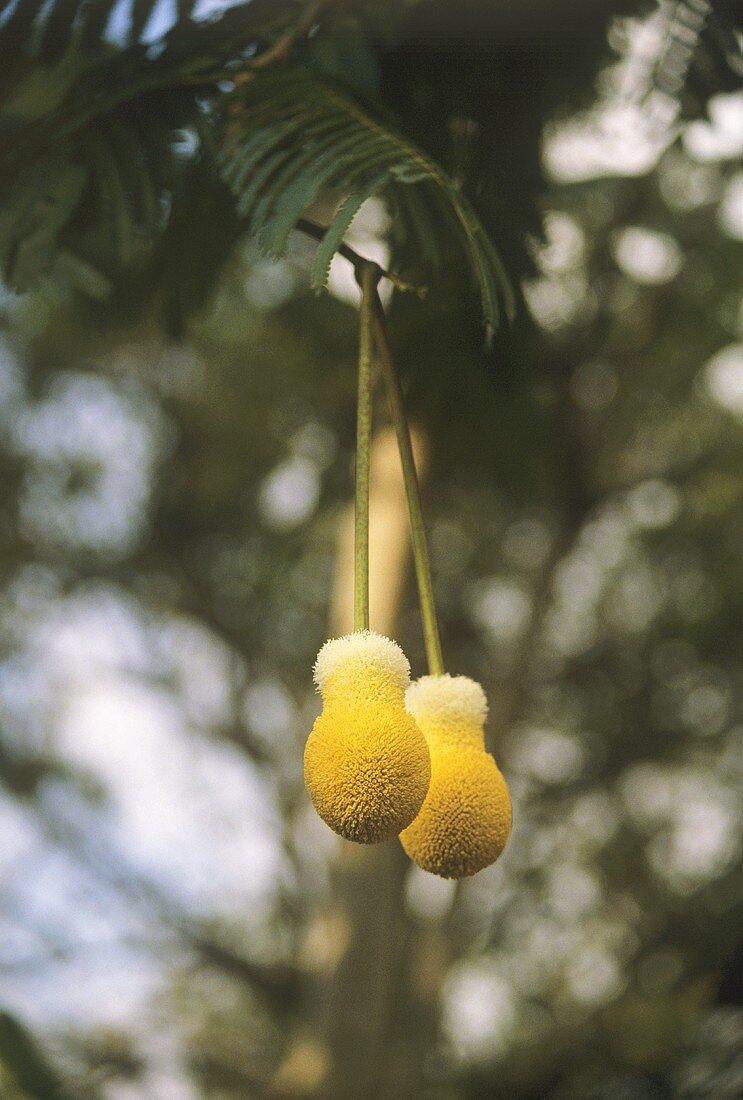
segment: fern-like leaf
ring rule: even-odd
[[[100,258],[110,274],[146,262],[165,224],[161,195],[172,187],[176,168],[172,157],[156,159],[148,149],[149,138],[155,146],[166,144],[167,129],[153,126],[151,136],[146,126],[111,120],[106,127],[94,124],[83,131],[75,145],[55,158],[26,169],[3,195],[0,204],[0,268],[9,287],[16,292],[30,291],[46,279],[61,280],[96,298],[105,298],[111,290],[110,278],[96,267]]]
[[[326,284],[331,262],[359,208],[372,196],[387,193],[395,209],[404,209],[407,224],[415,234],[422,258],[437,259],[440,250],[430,245],[441,231],[441,221],[434,215],[441,210],[465,247],[474,277],[478,283],[488,339],[498,326],[502,306],[510,318],[514,307],[513,295],[497,251],[468,201],[439,166],[394,129],[367,112],[345,91],[309,71],[286,67],[255,74],[234,92],[226,137],[219,157],[223,176],[236,198],[238,211],[269,254],[280,255],[285,251],[290,234],[307,206],[326,193],[345,195],[319,245],[312,269],[312,282],[318,290]]]

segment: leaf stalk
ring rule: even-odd
[[[361,291],[359,322],[359,341],[355,489],[354,558],[354,631],[369,630],[369,519],[370,463],[372,419],[372,372],[374,352],[374,301],[381,272],[376,264],[367,261],[356,272]]]
[[[375,342],[386,387],[390,412],[397,438],[410,521],[412,550],[417,583],[429,675],[443,675],[444,667],[433,589],[432,576],[423,516],[420,488],[398,370],[391,349],[383,307],[375,285],[372,297]]]

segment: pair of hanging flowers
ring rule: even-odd
[[[313,675],[324,705],[306,743],[304,759],[305,784],[318,814],[338,835],[360,843],[377,843],[399,836],[408,857],[425,870],[449,879],[467,877],[492,864],[504,849],[511,829],[511,806],[507,785],[492,756],[485,751],[484,736],[487,702],[481,685],[464,676],[451,676],[444,672],[417,476],[399,380],[390,349],[377,284],[382,273],[376,265],[364,262],[356,269],[361,289],[355,504],[354,633],[325,643],[318,655]],[[397,642],[369,630],[368,595],[369,476],[372,400],[372,365],[375,349],[379,357],[399,447],[411,526],[411,536],[429,673],[411,684],[409,662]]]

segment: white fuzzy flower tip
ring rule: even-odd
[[[483,725],[487,717],[488,707],[486,696],[480,684],[468,677],[444,675],[423,676],[409,686],[406,693],[406,709],[417,720],[428,718],[455,724],[462,722]]]
[[[314,681],[322,693],[331,678],[339,673],[343,673],[374,669],[386,674],[392,682],[404,692],[410,681],[410,668],[408,660],[399,645],[385,636],[369,631],[360,631],[326,642],[318,653],[314,669]]]

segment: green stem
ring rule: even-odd
[[[434,599],[431,569],[424,524],[420,490],[399,376],[390,346],[383,308],[375,286],[373,296],[374,329],[377,349],[387,390],[390,411],[397,437],[410,520],[412,549],[420,602],[422,622],[429,674],[441,675],[445,672]]]
[[[354,595],[354,631],[369,630],[369,509],[372,406],[372,375],[374,332],[374,299],[381,272],[376,264],[370,262],[365,264],[356,272],[361,290],[359,345],[355,487]]]
[[[413,293],[422,300],[426,298],[428,291],[428,287],[418,284],[413,284],[402,279],[395,273],[380,266],[380,277],[384,277],[392,283],[398,291]],[[305,218],[299,218],[294,228],[317,241],[322,242],[327,232],[327,226],[321,226]],[[337,253],[352,264],[358,276],[363,264],[371,262],[354,250],[345,241],[340,244]]]

